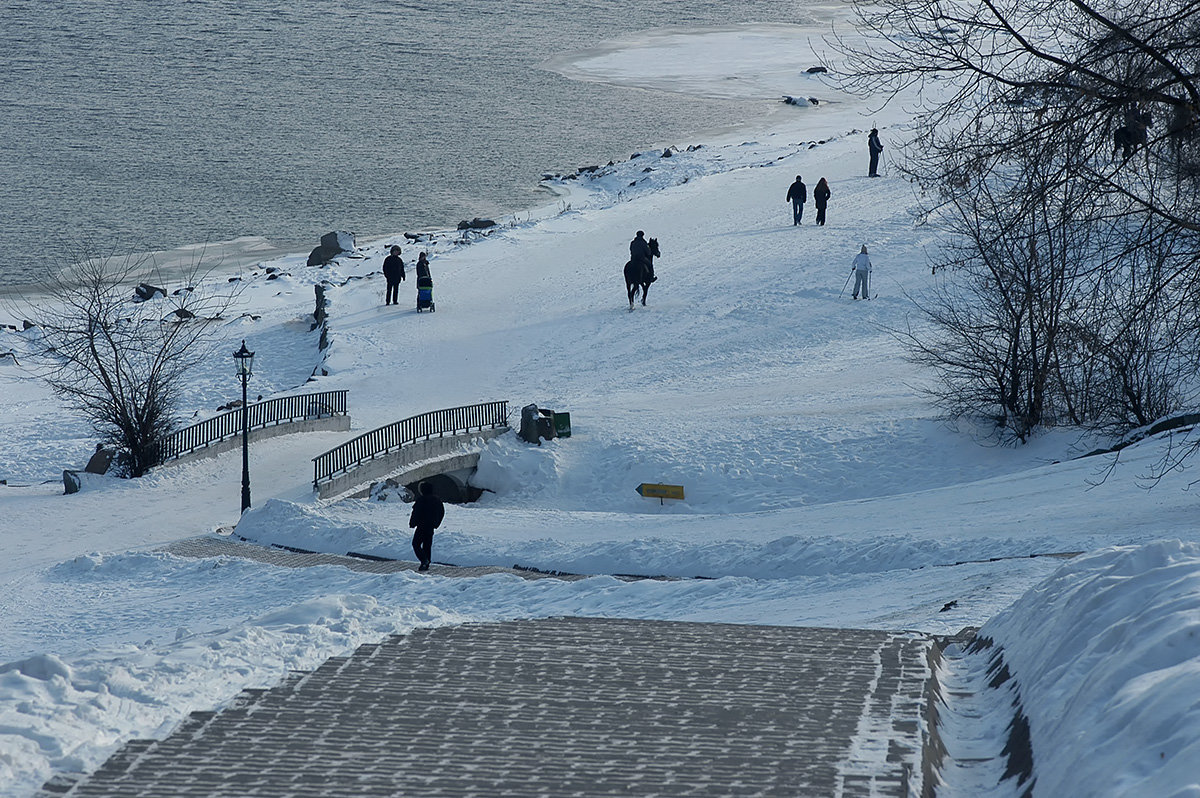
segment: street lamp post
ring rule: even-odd
[[[251,506],[248,457],[248,415],[247,384],[252,372],[254,352],[248,350],[244,339],[240,349],[233,354],[237,366],[236,373],[240,377],[242,388],[242,477],[241,512],[243,513]]]

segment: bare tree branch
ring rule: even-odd
[[[189,370],[207,354],[212,326],[235,300],[238,290],[223,282],[204,279],[209,273],[198,261],[183,276],[183,285],[176,290],[162,289],[147,297],[134,294],[134,288],[149,270],[157,285],[167,285],[145,259],[100,254],[98,249],[84,242],[77,245],[62,268],[51,271],[35,288],[36,296],[25,300],[37,323],[34,340],[36,372],[68,405],[88,418],[102,442],[117,448],[129,476],[139,476],[158,463],[160,445],[175,424],[179,390]]]

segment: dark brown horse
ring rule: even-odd
[[[1117,128],[1114,132],[1114,148],[1113,153],[1114,159],[1119,152],[1124,160],[1128,160],[1138,149],[1146,144],[1148,140],[1148,128],[1154,123],[1151,114],[1147,111],[1135,111],[1127,112],[1125,125]]]
[[[661,256],[657,239],[652,238],[647,241],[652,258],[646,261],[628,261],[624,267],[624,272],[630,311],[634,309],[634,301],[639,291],[641,292],[641,304],[646,306],[646,297],[651,283],[657,280],[653,267],[653,258]]]

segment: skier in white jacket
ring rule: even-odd
[[[852,270],[855,280],[852,299],[858,300],[861,288],[862,299],[869,299],[869,275],[871,271],[871,262],[868,255],[867,246],[863,244],[860,253],[855,256],[852,263]]]

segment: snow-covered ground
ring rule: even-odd
[[[1164,452],[1161,440],[1126,448],[1119,462],[1078,456],[1086,442],[1062,432],[1013,449],[942,424],[923,391],[929,377],[908,362],[890,331],[920,320],[913,300],[932,285],[924,255],[940,242],[938,226],[913,222],[914,189],[893,174],[866,179],[865,130],[878,123],[892,159],[905,135],[902,102],[875,114],[806,73],[820,29],[757,26],[714,31],[665,32],[555,60],[565,74],[659,90],[819,97],[820,106],[780,105],[771,128],[703,142],[667,142],[581,178],[561,181],[564,199],[486,236],[445,233],[422,247],[396,236],[362,243],[362,256],[309,270],[302,252],[247,269],[243,312],[223,326],[213,362],[196,373],[187,414],[208,415],[239,392],[229,355],[243,339],[258,353],[252,393],[348,388],[354,430],[279,437],[254,444],[250,455],[254,509],[240,520],[237,534],[264,543],[411,558],[405,504],[393,502],[319,502],[311,492],[311,458],[354,434],[428,410],[505,398],[513,411],[529,402],[571,413],[573,436],[532,448],[508,435],[486,446],[477,481],[493,491],[475,505],[451,507],[434,543],[435,561],[529,566],[597,575],[573,583],[498,575],[468,580],[416,574],[362,575],[331,566],[293,571],[235,559],[183,560],[154,549],[238,522],[240,459],[236,453],[164,467],[136,482],[95,478],[82,493],[63,497],[58,472],[87,461],[90,432],[12,360],[1,360],[0,542],[0,795],[30,796],[53,771],[93,769],[127,738],[164,735],[190,711],[221,706],[245,687],[262,686],[366,642],[419,626],[561,614],[953,632],[975,625],[1003,651],[1031,730],[1037,795],[1200,795],[1200,551],[1189,472],[1171,474],[1150,492],[1138,481]],[[420,248],[431,251],[437,313],[416,314],[410,278],[399,307],[384,307],[380,263],[394,241],[411,264]],[[649,303],[628,311],[620,272],[638,228],[663,246]],[[785,193],[797,173],[812,187],[824,175],[832,188],[828,225],[793,227]],[[322,378],[303,384],[319,359],[308,323],[315,282],[329,282],[332,347]],[[865,242],[875,263],[873,300],[854,302],[843,289],[852,257]],[[1016,795],[1017,785],[991,786],[986,766],[952,768],[952,794]],[[1005,734],[980,724],[962,731],[958,751],[968,760]],[[661,505],[634,492],[643,481],[684,485],[687,499]],[[614,572],[713,578],[622,582]],[[0,332],[0,350],[22,352],[26,333]],[[20,308],[5,310],[0,322],[20,322]]]

